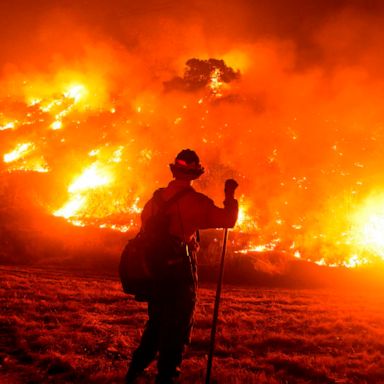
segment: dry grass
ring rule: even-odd
[[[242,289],[225,287],[213,371],[213,381],[219,383],[384,383],[384,292],[355,293],[342,291],[313,290]],[[73,273],[11,267],[0,267],[1,286],[0,323],[1,342],[0,347],[0,383],[121,383],[131,354],[138,341],[146,318],[145,305],[137,303],[123,294],[118,281],[100,276],[83,276]],[[192,344],[186,354],[183,366],[183,383],[203,383],[208,346],[214,290],[201,287]],[[152,383],[156,368],[152,366],[141,383]]]

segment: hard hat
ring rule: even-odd
[[[173,164],[170,164],[170,168],[174,176],[177,177],[188,178],[192,180],[197,178],[204,173],[204,168],[201,166],[199,158],[195,151],[188,149],[184,149],[177,155]]]

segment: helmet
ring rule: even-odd
[[[204,172],[204,168],[201,166],[199,158],[195,151],[188,149],[184,149],[177,155],[173,164],[170,164],[170,168],[174,177],[177,178],[181,178],[193,180],[201,176]]]

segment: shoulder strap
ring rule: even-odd
[[[154,199],[159,206],[160,211],[165,211],[177,201],[182,197],[193,190],[193,188],[191,187],[187,187],[183,189],[174,194],[171,198],[165,201],[163,199],[161,195],[162,189],[155,191],[154,195]]]

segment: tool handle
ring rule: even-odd
[[[220,299],[222,287],[224,271],[224,262],[225,258],[227,241],[228,233],[228,228],[224,228],[224,232],[221,259],[219,274],[216,292],[215,302],[213,316],[212,326],[211,331],[210,346],[207,364],[206,380],[205,383],[210,384],[210,380],[212,365],[213,358],[215,345],[215,338],[218,319]]]

